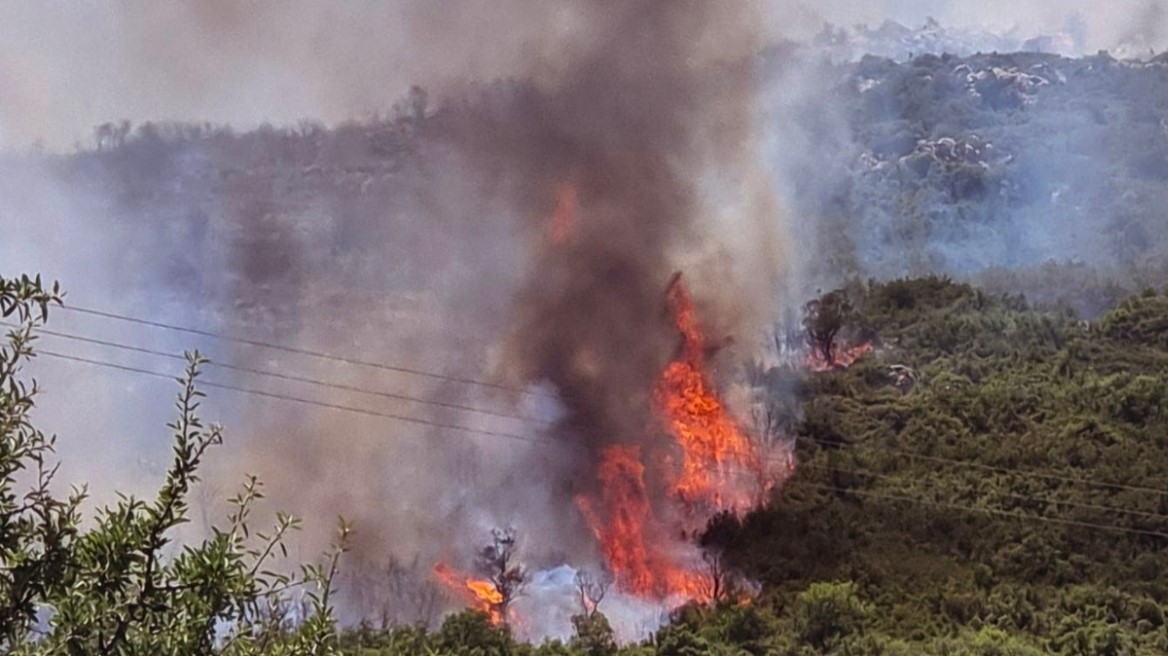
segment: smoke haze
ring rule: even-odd
[[[154,3],[40,2],[8,0],[0,4],[0,83],[6,91],[0,99],[0,143],[23,148],[39,141],[56,150],[87,141],[95,124],[125,119],[228,122],[240,127],[313,119],[333,123],[383,110],[416,82],[440,91],[445,84],[532,72],[532,63],[563,62],[564,47],[583,34],[572,3],[470,0],[431,3],[408,0],[325,3],[303,0],[236,3],[223,0]],[[917,0],[796,2],[751,0],[745,6],[759,18],[755,25],[767,39],[810,37],[826,21],[841,25],[878,24],[887,17],[915,27],[931,16],[953,26],[1011,30],[1030,35],[1060,30],[1077,17],[1086,29],[1085,52],[1136,41],[1144,48],[1164,49],[1166,20],[1160,0],[1122,0],[1104,5],[1084,0],[1029,2],[924,2]]]
[[[1096,250],[1088,239],[1110,216],[1083,216],[1080,232],[1049,238],[1056,212],[1017,213],[1020,236],[919,237],[931,260],[905,263],[887,213],[874,208],[851,224],[838,223],[839,187],[862,149],[832,76],[862,79],[818,57],[787,58],[783,39],[811,39],[827,21],[843,26],[894,19],[915,27],[932,15],[948,25],[1029,36],[1068,31],[1083,51],[1127,45],[1161,49],[1167,45],[1162,2],[1000,2],[714,2],[473,0],[322,3],[306,0],[278,2],[39,3],[0,1],[0,145],[11,151],[0,174],[0,255],[4,274],[29,270],[63,282],[72,304],[424,370],[444,378],[345,364],[59,311],[49,328],[172,352],[198,346],[218,361],[398,395],[394,398],[210,368],[207,379],[423,423],[212,389],[207,414],[228,424],[228,444],[213,457],[199,501],[209,523],[245,472],[258,474],[269,486],[271,505],[309,518],[299,558],[317,554],[337,513],[357,522],[353,575],[377,580],[353,594],[383,601],[377,577],[391,553],[423,570],[401,579],[424,597],[428,568],[437,558],[465,565],[490,528],[519,523],[533,567],[592,564],[599,556],[573,498],[594,490],[596,461],[603,446],[641,442],[654,381],[679,345],[663,294],[673,272],[683,270],[704,327],[720,347],[713,364],[728,384],[733,363],[754,357],[756,332],[819,288],[854,274],[889,276],[932,270],[966,274],[997,264],[1015,266]],[[39,416],[60,437],[64,479],[90,481],[100,502],[116,489],[147,494],[160,479],[169,451],[165,423],[173,390],[153,379],[42,358],[36,372],[47,388]],[[46,336],[41,347],[168,373],[178,364]],[[1074,149],[1089,150],[1105,131],[1063,130]],[[166,121],[230,124],[245,134],[211,126],[179,134]],[[163,122],[144,131],[119,132],[122,120]],[[853,252],[860,265],[820,257],[834,251]]]

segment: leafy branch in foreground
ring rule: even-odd
[[[38,601],[49,595],[59,593],[59,582],[70,558],[71,548],[77,533],[78,510],[85,494],[77,489],[64,500],[58,500],[49,492],[57,468],[50,460],[56,439],[45,435],[31,424],[30,416],[38,390],[36,382],[26,383],[18,377],[24,365],[33,357],[34,328],[47,321],[49,305],[60,304],[62,297],[56,284],[46,290],[39,279],[23,276],[17,279],[0,278],[0,317],[18,319],[20,326],[8,331],[0,350],[0,647],[10,647],[24,640],[36,618]],[[31,478],[31,487],[22,494],[18,489]]]
[[[196,386],[205,360],[198,352],[189,353],[176,404],[178,416],[168,427],[173,431],[172,460],[162,486],[153,500],[126,497],[97,511],[92,528],[83,530],[80,510],[86,491],[77,488],[61,501],[51,491],[56,465],[49,462],[54,442],[35,429],[29,419],[37,389],[19,379],[23,364],[33,356],[34,329],[47,319],[48,306],[62,299],[56,286],[45,292],[38,279],[0,280],[0,312],[20,319],[21,327],[10,332],[0,352],[0,645],[6,652],[28,654],[323,654],[336,652],[336,633],[330,598],[333,583],[351,528],[342,521],[336,544],[321,565],[305,565],[296,576],[280,572],[289,532],[299,527],[299,520],[280,512],[271,531],[252,534],[249,521],[255,503],[264,497],[258,480],[249,477],[232,503],[225,529],[216,528],[199,544],[177,544],[173,532],[189,520],[188,498],[209,448],[223,443],[222,428],[204,424],[197,414],[204,395]],[[289,611],[304,601],[303,612],[294,618]],[[16,490],[31,481],[31,491],[21,494]]]

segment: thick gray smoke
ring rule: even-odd
[[[644,439],[652,384],[678,343],[663,301],[672,271],[684,268],[711,330],[721,337],[761,321],[773,304],[782,251],[780,216],[758,154],[754,70],[745,62],[762,47],[756,14],[702,4],[642,2],[501,4],[466,2],[458,25],[422,5],[402,4],[393,11],[414,44],[432,53],[466,35],[490,33],[486,17],[513,32],[498,47],[501,69],[460,68],[472,57],[446,51],[415,76],[435,79],[439,100],[415,90],[385,118],[326,131],[311,123],[243,134],[212,126],[108,124],[97,131],[95,149],[66,159],[42,177],[55,181],[47,198],[94,197],[85,208],[56,217],[74,228],[51,233],[64,243],[19,263],[65,281],[84,275],[98,288],[127,289],[126,276],[141,275],[132,296],[73,288],[72,302],[164,322],[313,348],[430,373],[428,377],[192,337],[216,361],[396,394],[397,399],[214,368],[207,380],[371,413],[214,390],[207,411],[227,421],[229,440],[200,493],[207,523],[245,472],[267,482],[271,505],[309,518],[301,557],[318,552],[337,513],[357,522],[353,596],[383,601],[388,559],[418,564],[398,585],[424,589],[430,564],[439,559],[463,566],[490,528],[518,523],[533,567],[596,562],[596,549],[572,499],[595,481],[595,449],[602,443]],[[180,94],[152,63],[160,56],[175,56],[191,105],[225,103],[198,113],[212,119],[236,117],[244,105],[266,106],[269,91],[324,117],[355,113],[362,92],[383,108],[397,75],[382,66],[425,59],[378,51],[373,70],[338,76],[328,65],[353,61],[328,33],[330,17],[352,27],[357,19],[318,13],[309,6],[163,5],[108,20],[135,36],[141,24],[193,24],[195,36],[167,40],[130,38],[117,47],[115,62],[156,83],[159,105],[147,116],[175,116],[165,105]],[[62,311],[55,329],[174,352],[184,335]],[[148,473],[135,491],[146,491],[167,457],[161,416],[120,417],[112,409],[102,432],[156,436],[154,444],[107,448],[112,459],[142,450]],[[175,371],[174,362],[46,337],[52,349],[157,371]],[[93,478],[99,493],[125,486],[116,462],[101,467],[89,459],[70,478]],[[35,133],[56,117],[9,105],[6,134]],[[553,243],[554,214],[570,188],[573,200],[562,243]],[[313,48],[286,45],[301,18],[327,33],[306,36]],[[15,230],[46,215],[15,203],[6,217]],[[53,255],[88,248],[97,262],[64,267]],[[455,74],[479,78],[506,71],[519,82],[459,84]],[[135,381],[129,373],[87,369],[87,380]],[[55,425],[62,433],[82,433],[79,416]],[[216,59],[191,54],[209,42],[220,48]],[[115,104],[126,94],[103,90],[95,100]],[[168,390],[147,382],[160,409]],[[349,97],[341,109],[312,103]],[[261,68],[224,66],[237,57]],[[139,262],[122,253],[150,253]],[[63,438],[66,458],[75,441]]]
[[[522,77],[530,82],[495,85],[441,105],[429,116],[417,96],[413,112],[424,133],[406,180],[384,183],[406,193],[392,203],[408,220],[390,219],[421,234],[411,249],[429,253],[428,240],[444,240],[424,263],[415,252],[401,255],[433,277],[444,260],[456,269],[453,277],[436,276],[425,283],[443,305],[432,312],[459,328],[411,327],[420,336],[414,348],[431,355],[456,352],[464,367],[474,354],[484,354],[495,384],[510,388],[501,394],[468,393],[466,386],[395,380],[428,397],[560,420],[542,429],[465,412],[437,413],[441,421],[514,436],[453,436],[445,428],[430,432],[423,441],[389,445],[381,439],[338,434],[335,419],[317,413],[287,422],[295,446],[270,450],[271,436],[249,442],[249,462],[262,462],[278,479],[278,498],[309,506],[316,517],[329,508],[351,508],[362,531],[357,556],[375,558],[394,547],[465,562],[464,550],[490,526],[518,522],[535,563],[594,562],[598,554],[573,498],[596,486],[597,450],[606,443],[640,443],[652,435],[649,394],[679,340],[665,309],[665,286],[678,267],[692,272],[692,286],[719,337],[762,320],[776,301],[781,219],[758,160],[754,69],[743,62],[760,46],[750,14],[689,4],[631,3],[572,3],[561,8],[574,30],[559,52]],[[382,326],[360,327],[370,310],[344,298],[328,303],[297,280],[295,317],[302,341],[328,340],[326,325],[380,354],[400,348]],[[361,233],[363,254],[382,225]],[[386,243],[388,258],[402,246]],[[437,553],[436,545],[451,545],[449,554]],[[388,261],[372,264],[382,276]]]

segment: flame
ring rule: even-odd
[[[837,347],[833,355],[834,362],[828,362],[817,349],[813,349],[808,354],[804,365],[809,371],[818,372],[830,371],[836,369],[845,369],[872,350],[872,342],[865,341],[857,346],[849,348],[845,346]]]
[[[564,182],[557,187],[556,202],[549,227],[549,237],[552,244],[562,245],[568,242],[575,233],[575,225],[578,206],[578,193],[576,187],[570,183]]]
[[[662,475],[651,480],[663,480],[672,508],[655,507],[646,484],[646,462],[639,446],[613,445],[603,449],[596,475],[600,491],[594,496],[577,496],[576,502],[595,537],[620,589],[639,597],[661,599],[682,598],[710,602],[715,588],[701,565],[696,548],[676,537],[695,527],[675,525],[680,520],[692,520],[699,512],[729,509],[743,510],[755,502],[760,489],[764,492],[786,472],[773,473],[719,399],[704,369],[708,343],[698,324],[695,307],[677,275],[666,291],[682,341],[678,356],[665,368],[653,390],[654,410],[681,455],[679,463],[669,456],[649,461]]]
[[[603,507],[609,510],[609,516],[602,519],[586,497],[577,497],[577,503],[601,546],[603,554],[616,578],[617,585],[622,589],[639,596],[652,596],[658,587],[644,533],[646,525],[652,519],[652,512],[644,482],[644,470],[638,447],[615,445],[604,449],[597,476],[601,486],[600,500]]]
[[[608,510],[607,517],[601,517],[588,497],[577,497],[577,503],[593,531],[605,559],[616,578],[616,584],[621,590],[639,597],[662,599],[677,596],[707,601],[709,586],[700,573],[675,562],[662,549],[652,548],[660,543],[654,534],[658,527],[646,490],[644,479],[645,468],[641,461],[639,447],[614,444],[603,451],[597,478],[601,485],[600,506]]]
[[[501,608],[504,600],[502,595],[497,589],[494,584],[487,580],[477,579],[458,571],[443,563],[438,563],[434,568],[435,577],[468,606],[488,614],[492,623],[499,626],[503,621]]]
[[[760,460],[753,443],[744,435],[717,396],[705,372],[706,339],[698,326],[694,304],[681,282],[680,276],[675,276],[667,291],[667,298],[674,311],[676,324],[683,340],[680,356],[670,363],[662,375],[654,392],[654,398],[659,414],[682,451],[681,470],[673,484],[673,493],[687,505],[698,505],[716,510],[747,508],[756,500],[747,480],[751,474],[760,471]]]

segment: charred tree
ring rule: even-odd
[[[606,567],[597,572],[581,568],[576,574],[575,581],[582,612],[586,616],[590,616],[597,612],[599,605],[613,584],[615,579],[611,571]]]
[[[522,594],[529,579],[528,570],[517,560],[518,540],[516,529],[510,528],[493,530],[491,542],[479,551],[477,562],[478,568],[494,587],[499,596],[498,601],[493,604],[503,622],[509,621],[509,608],[516,598]]]
[[[828,293],[806,304],[803,324],[809,344],[822,358],[828,367],[835,365],[835,339],[852,313],[853,309],[843,290],[836,290]]]

